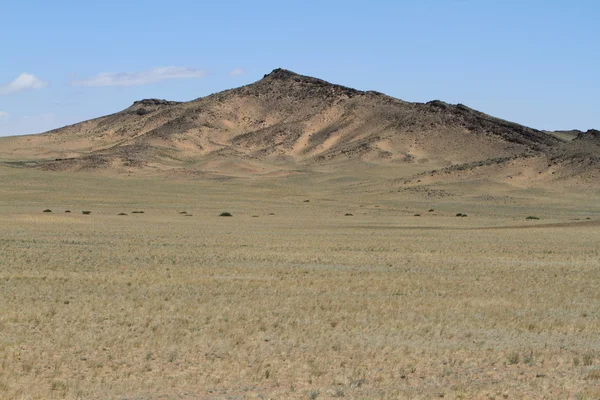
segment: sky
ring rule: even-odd
[[[36,133],[119,111],[140,99],[151,98],[186,101],[258,80],[277,67],[363,90],[375,90],[407,101],[424,102],[436,99],[463,104],[501,118],[542,130],[600,129],[600,3],[596,0],[453,0],[288,1],[106,0],[96,2],[61,0],[0,1],[0,136]]]

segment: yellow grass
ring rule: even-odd
[[[6,169],[0,171],[0,399],[317,399],[342,398],[373,399],[420,398],[599,398],[600,360],[600,209],[593,197],[508,190],[485,198],[485,188],[469,188],[470,195],[436,198],[420,192],[398,191],[378,177],[361,181],[337,175],[260,180],[170,180],[166,178],[56,174]],[[222,210],[232,212],[233,218],[217,217]],[[525,221],[527,215],[539,216],[541,221]],[[469,214],[468,218],[455,218],[457,212]]]

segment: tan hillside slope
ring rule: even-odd
[[[227,175],[229,167],[239,168],[241,164],[248,173],[256,173],[258,165],[297,165],[303,168],[347,160],[354,160],[390,164],[418,164],[422,170],[450,168],[454,166],[538,157],[544,162],[566,144],[552,135],[486,115],[462,105],[450,105],[440,101],[425,103],[408,103],[377,92],[356,90],[278,68],[255,83],[188,102],[174,102],[153,99],[139,101],[121,112],[37,135],[0,139],[0,161],[24,163],[47,170],[82,170],[111,168],[117,171],[129,171],[148,168],[163,170],[181,169],[202,170],[212,167]]]

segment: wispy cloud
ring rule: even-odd
[[[175,67],[170,67],[157,67],[149,70],[137,72],[101,73],[89,79],[71,82],[73,86],[103,87],[104,86],[137,86],[155,83],[172,79],[194,79],[206,77],[207,71],[193,68]]]
[[[0,120],[6,119],[10,117],[10,114],[6,112],[2,111],[0,111]]]
[[[16,79],[9,83],[3,86],[0,86],[0,94],[6,95],[32,89],[40,89],[45,87],[48,84],[35,76],[31,74],[27,73],[21,73]]]
[[[241,68],[236,68],[229,72],[230,77],[231,76],[238,76],[243,75],[245,74],[245,70]]]

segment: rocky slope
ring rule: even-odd
[[[377,92],[356,90],[277,68],[258,82],[187,102],[175,102],[153,99],[139,101],[121,112],[37,135],[0,139],[0,160],[13,162],[27,160],[35,167],[52,170],[82,170],[111,168],[119,171],[187,169],[200,170],[212,168],[226,174],[228,166],[244,164],[250,174],[257,170],[255,166],[286,163],[303,167],[354,160],[372,163],[419,165],[423,170],[453,168],[463,165],[485,165],[502,163],[517,159],[548,158],[563,164],[572,152],[564,150],[565,142],[546,133],[493,117],[461,105],[451,105],[437,100],[425,104],[405,102]],[[583,136],[572,143],[587,140]]]

